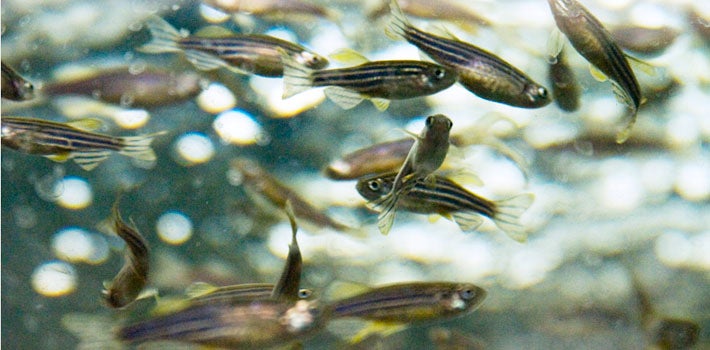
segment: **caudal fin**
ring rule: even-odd
[[[527,233],[524,227],[519,222],[520,216],[527,210],[534,200],[534,195],[530,193],[526,193],[511,198],[495,202],[496,208],[493,220],[499,228],[505,232],[511,238],[519,242],[525,242],[527,239]]]
[[[151,144],[155,136],[161,135],[167,133],[164,131],[156,133],[138,136],[124,137],[120,138],[123,142],[123,146],[119,153],[135,159],[148,162],[152,162],[156,160],[156,156],[151,146]]]
[[[397,0],[392,0],[390,3],[390,15],[389,22],[385,31],[386,35],[393,39],[401,39],[406,37],[406,28],[410,26],[404,14],[396,1]]]
[[[309,89],[312,87],[312,82],[311,75],[313,70],[299,63],[284,51],[281,51],[282,61],[284,67],[283,71],[283,93],[282,98],[285,99],[292,96]]]
[[[138,48],[138,51],[148,53],[182,52],[181,48],[178,46],[178,42],[182,37],[179,31],[163,19],[157,16],[150,16],[145,23],[147,28],[151,32],[152,39],[150,42]]]

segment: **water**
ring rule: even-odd
[[[663,90],[640,108],[636,132],[624,146],[613,143],[614,132],[622,125],[623,106],[614,99],[610,84],[593,80],[583,59],[568,47],[567,54],[582,88],[582,108],[569,114],[552,105],[530,111],[482,100],[458,85],[429,98],[393,102],[388,112],[379,112],[368,102],[346,111],[324,100],[317,89],[286,103],[280,100],[281,80],[237,75],[224,70],[199,74],[232,92],[244,128],[215,120],[223,108],[232,109],[231,95],[209,95],[147,110],[151,118],[138,131],[122,129],[107,119],[104,132],[129,136],[168,130],[154,141],[157,163],[145,165],[115,154],[89,173],[71,162],[60,163],[2,148],[2,346],[14,349],[69,349],[80,341],[59,323],[64,314],[81,313],[102,316],[116,322],[128,312],[108,310],[99,298],[103,280],[110,280],[123,264],[120,239],[99,232],[98,223],[107,218],[118,192],[124,192],[120,209],[146,236],[154,251],[150,285],[163,295],[178,294],[196,280],[220,284],[276,281],[291,237],[286,221],[253,201],[228,166],[235,156],[255,159],[284,182],[343,221],[361,223],[365,235],[359,236],[304,227],[298,237],[305,261],[302,285],[326,296],[334,281],[376,285],[398,282],[450,280],[474,283],[488,289],[488,298],[478,310],[463,317],[413,326],[384,341],[386,348],[432,348],[428,332],[441,327],[473,337],[491,349],[639,349],[653,341],[653,327],[643,324],[636,289],[648,294],[655,318],[668,317],[692,320],[701,326],[698,348],[709,348],[710,250],[710,65],[708,46],[691,27],[683,7],[690,6],[710,17],[703,2],[584,1],[603,23],[620,23],[628,19],[677,28],[682,33],[661,56],[645,58],[659,70],[651,76],[634,67],[642,87]],[[376,142],[403,137],[399,127],[418,132],[426,115],[443,112],[454,121],[453,134],[473,135],[483,117],[504,116],[514,123],[498,122],[475,139],[483,144],[460,149],[465,165],[483,181],[483,187],[470,186],[478,194],[497,199],[532,191],[537,199],[521,220],[531,233],[527,244],[517,244],[488,222],[479,232],[464,234],[449,220],[430,222],[426,216],[400,213],[389,236],[378,234],[374,214],[365,210],[352,182],[327,181],[319,170],[341,155]],[[93,68],[114,65],[168,67],[177,71],[196,71],[184,58],[174,54],[150,55],[134,51],[149,38],[140,21],[156,10],[172,24],[194,32],[204,24],[198,2],[106,1],[55,1],[45,6],[25,1],[3,1],[3,59],[38,86],[67,64]],[[239,31],[281,33],[325,55],[343,46],[359,50],[371,59],[419,59],[416,48],[382,35],[386,20],[366,21],[358,2],[334,1],[325,5],[345,13],[340,27],[325,19],[301,22],[264,21],[247,16],[222,24]],[[496,25],[473,33],[447,25],[458,36],[506,59],[546,87],[546,42],[554,22],[544,1],[475,2],[471,5]],[[3,100],[2,114],[66,121],[66,114],[52,98],[33,103],[17,104]],[[304,343],[306,349],[339,348],[350,324],[337,323]],[[56,187],[68,191],[65,178],[79,179],[91,196],[64,198]],[[58,247],[57,235],[70,226],[84,231],[76,243]],[[501,151],[501,142],[513,151],[508,158]],[[426,21],[411,19],[419,28],[427,28]],[[165,223],[166,217],[176,219],[178,228]]]

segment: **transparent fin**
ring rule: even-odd
[[[108,158],[111,152],[109,151],[97,151],[93,152],[72,152],[71,157],[83,170],[90,171],[97,167],[99,164]]]
[[[456,212],[451,214],[454,220],[463,232],[470,232],[474,231],[483,223],[483,219],[479,213],[472,211],[464,211],[460,212]]]
[[[383,111],[387,110],[390,104],[390,100],[385,99],[381,98],[369,98],[372,103],[378,110]]]
[[[73,335],[79,339],[76,349],[85,350],[118,350],[127,348],[121,342],[113,338],[113,330],[115,327],[114,321],[108,316],[79,313],[71,313],[63,316],[61,320],[62,326]]]
[[[344,109],[350,109],[354,107],[363,101],[364,97],[357,92],[340,87],[336,86],[330,86],[325,89],[324,92],[327,97]]]
[[[163,19],[157,16],[150,16],[145,23],[152,36],[152,40],[148,43],[138,48],[138,52],[151,53],[180,52],[183,50],[179,47],[178,42],[182,37],[180,32]]]
[[[151,162],[156,160],[156,156],[153,150],[150,146],[155,136],[161,135],[166,133],[165,131],[156,133],[138,136],[126,137],[121,137],[124,145],[119,153],[135,159]]]
[[[404,14],[395,0],[390,1],[390,10],[391,14],[390,17],[389,22],[385,30],[386,35],[392,39],[395,40],[401,39],[406,37],[406,29],[409,25],[409,24]]]
[[[637,68],[646,74],[650,76],[657,76],[657,67],[650,63],[646,61],[632,56],[624,53],[625,58],[636,68]]]
[[[369,62],[369,61],[365,56],[358,52],[354,50],[347,48],[341,48],[328,55],[328,57],[336,61],[347,64],[356,65],[360,65]]]
[[[194,298],[210,294],[219,289],[218,287],[206,282],[194,282],[188,286],[185,290],[185,295],[190,298]]]
[[[379,205],[382,209],[381,213],[378,216],[378,222],[377,224],[378,228],[383,235],[387,235],[391,229],[393,225],[395,217],[396,211],[395,207],[397,203],[397,195],[390,193],[383,198]]]
[[[205,71],[209,71],[225,67],[242,74],[247,74],[249,73],[239,70],[239,69],[229,65],[228,63],[216,56],[203,52],[195,50],[186,50],[185,53],[187,60],[195,66],[199,70]]]
[[[285,99],[307,90],[312,87],[312,80],[311,78],[312,70],[300,64],[284,51],[281,51],[282,62],[284,66],[283,79],[283,93],[282,98]]]
[[[602,72],[592,64],[589,64],[589,69],[590,73],[594,79],[600,82],[604,82],[608,80],[608,77]]]
[[[461,41],[459,38],[448,29],[444,26],[440,24],[436,24],[438,25],[431,25],[427,28],[429,33],[448,39],[452,40]]]
[[[519,242],[525,242],[527,239],[527,233],[524,228],[519,222],[520,216],[527,210],[534,200],[534,195],[530,193],[526,193],[507,199],[494,202],[496,205],[495,213],[492,219],[500,229],[504,231],[511,238]]]
[[[560,30],[555,26],[550,33],[547,44],[547,58],[549,63],[556,63],[557,58],[564,46],[564,40],[563,35]]]
[[[89,131],[95,131],[99,129],[104,125],[102,121],[98,119],[92,118],[88,118],[84,119],[81,119],[69,122],[66,124],[79,129]]]
[[[449,179],[458,183],[463,184],[480,187],[484,185],[484,184],[480,177],[470,170],[461,168],[458,168],[452,171],[440,172],[441,174],[446,173],[446,175]]]

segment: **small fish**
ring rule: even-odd
[[[205,303],[191,306],[168,315],[163,315],[123,327],[118,330],[116,336],[123,341],[136,344],[154,341],[169,340],[223,348],[264,348],[272,346],[283,345],[306,338],[322,327],[325,320],[322,307],[318,301],[299,300],[294,302],[283,300],[266,299],[262,300],[226,303],[222,302]]]
[[[315,4],[311,1],[291,0],[205,0],[204,2],[209,5],[230,13],[243,13],[250,14],[255,16],[287,20],[296,16],[297,18],[312,17],[319,17],[329,19],[337,19],[337,14],[325,7]]]
[[[434,178],[429,176],[442,165],[449,149],[449,137],[452,123],[449,118],[440,114],[427,117],[420,135],[413,135],[416,139],[403,164],[395,178],[391,189],[385,196],[374,202],[375,206],[381,207],[382,211],[378,217],[378,228],[382,234],[387,234],[393,225],[397,203],[402,191],[402,187],[405,182],[411,182],[427,178],[429,184]]]
[[[298,229],[291,201],[288,199],[285,205],[285,210],[289,219],[292,231],[292,241],[289,245],[289,250],[285,264],[279,279],[272,292],[271,298],[281,300],[281,299],[294,301],[300,299],[300,284],[302,269],[302,257],[298,243],[296,238]]]
[[[2,79],[1,92],[2,98],[17,101],[23,101],[32,99],[34,96],[34,89],[33,84],[26,80],[10,67],[4,63],[2,63]]]
[[[254,161],[244,158],[238,158],[231,161],[231,169],[238,172],[242,176],[244,185],[247,193],[258,198],[264,198],[273,205],[279,208],[285,208],[286,202],[290,201],[293,207],[294,214],[299,218],[304,219],[313,224],[319,227],[328,227],[340,231],[350,231],[352,228],[336,221],[326,215],[320,210],[316,208],[311,204],[304,200],[295,192],[281,183]]]
[[[474,231],[482,222],[481,215],[492,219],[500,229],[513,239],[519,242],[526,241],[527,235],[524,229],[519,223],[519,217],[530,205],[535,197],[531,194],[522,194],[508,199],[497,201],[492,201],[472,193],[454,182],[441,176],[431,175],[436,178],[430,183],[423,179],[418,179],[407,184],[399,197],[397,208],[410,212],[428,214],[439,214],[456,222],[463,231]],[[362,197],[370,201],[377,201],[391,192],[396,174],[391,173],[386,175],[379,175],[358,180],[356,188]]]
[[[459,82],[467,89],[476,95],[484,99],[523,108],[539,108],[549,104],[551,100],[546,88],[535,82],[518,69],[493,54],[471,44],[466,43],[456,39],[433,35],[413,27],[404,16],[396,1],[392,0],[390,4],[391,18],[387,31],[389,35],[403,38],[418,48],[439,64],[456,69],[459,74]]]
[[[679,31],[670,27],[662,27],[652,28],[630,25],[615,27],[611,30],[611,36],[614,42],[622,48],[639,54],[652,55],[658,55],[671,45],[680,34]]]
[[[132,227],[122,220],[118,206],[119,202],[117,199],[112,208],[113,224],[113,230],[126,244],[124,256],[124,265],[112,281],[106,284],[102,294],[109,307],[116,308],[122,308],[136,300],[147,283],[150,264],[150,250],[147,241],[135,227]]]
[[[146,25],[151,33],[153,40],[139,49],[139,51],[150,53],[183,52],[189,61],[199,69],[208,71],[224,67],[242,74],[254,74],[269,77],[279,77],[283,75],[283,65],[281,59],[282,52],[296,61],[312,69],[319,69],[328,66],[328,60],[321,56],[296,44],[270,36],[257,34],[236,34],[221,28],[210,27],[214,33],[207,33],[203,36],[196,35],[184,36],[162,18],[155,16],[147,20]]]
[[[300,64],[288,56],[284,56],[284,99],[314,87],[326,87],[325,94],[334,102],[345,109],[353,108],[365,99],[369,99],[380,111],[388,108],[390,100],[399,100],[425,96],[433,94],[448,88],[456,82],[457,74],[454,70],[428,62],[403,60],[381,61],[368,61],[363,57],[364,63],[352,67],[323,70],[316,70],[310,69]]]
[[[460,25],[462,24],[467,25],[474,23],[481,26],[491,26],[491,22],[474,12],[467,4],[463,4],[458,1],[446,0],[435,1],[419,0],[399,0],[398,4],[404,13],[411,16],[427,19],[450,21]],[[388,1],[384,1],[380,1],[379,6],[367,11],[367,18],[374,19],[389,14]]]
[[[353,342],[360,341],[373,332],[389,334],[399,329],[402,325],[417,322],[437,320],[461,315],[474,311],[486,297],[487,291],[473,284],[463,283],[435,282],[411,282],[378,287],[362,293],[335,301],[328,305],[326,311],[332,319],[347,318],[358,318],[369,321],[375,321],[373,325],[364,329],[352,338]]]
[[[200,304],[217,302],[217,301],[229,303],[237,301],[241,301],[265,299],[271,298],[276,285],[269,283],[248,283],[217,287],[203,282],[195,282],[188,287],[185,292],[188,296],[191,303],[200,303]],[[297,299],[311,299],[314,293],[309,289],[299,289],[297,292]]]
[[[350,153],[330,163],[324,172],[327,177],[337,180],[353,180],[370,175],[386,173],[400,169],[415,141],[412,137],[380,143]]]
[[[580,102],[580,88],[573,71],[567,60],[565,51],[561,50],[557,56],[553,59],[553,62],[549,62],[548,67],[549,78],[552,85],[552,91],[555,103],[563,110],[569,112],[575,111],[579,108]]]
[[[101,122],[95,119],[85,119],[67,123],[61,123],[31,118],[2,116],[1,121],[1,131],[2,145],[29,154],[41,155],[56,161],[62,162],[72,158],[84,170],[90,171],[95,168],[114,151],[132,158],[148,162],[155,161],[156,157],[154,152],[150,146],[155,136],[163,134],[163,132],[131,137],[118,137],[90,132],[101,126]]]
[[[614,92],[631,110],[630,118],[623,130],[617,134],[617,143],[623,143],[629,136],[632,128],[635,123],[638,109],[642,101],[642,98],[638,82],[624,54],[613,40],[611,35],[593,15],[576,0],[547,0],[551,9],[558,28],[568,39],[577,52],[612,81]]]
[[[153,107],[173,104],[196,96],[201,90],[200,84],[202,79],[197,74],[189,72],[179,73],[166,71],[161,69],[151,68],[136,74],[130,72],[129,67],[120,67],[92,72],[81,76],[62,79],[45,84],[42,88],[42,93],[50,96],[71,95],[80,95],[92,97],[105,102],[115,104],[120,104],[124,106]]]

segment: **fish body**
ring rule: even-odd
[[[612,81],[615,93],[631,110],[631,116],[625,128],[617,136],[617,142],[622,143],[627,139],[635,122],[637,112],[642,100],[640,88],[636,78],[624,54],[616,43],[612,39],[611,35],[589,11],[576,0],[547,0],[551,9],[558,28],[568,39],[577,52]]]
[[[397,209],[415,213],[428,214],[437,214],[452,219],[460,226],[463,231],[474,231],[482,222],[479,216],[485,216],[494,221],[498,227],[515,240],[522,242],[526,240],[527,235],[524,229],[519,223],[519,217],[530,205],[534,198],[532,194],[524,194],[507,199],[498,201],[489,200],[473,193],[447,178],[435,175],[430,175],[436,178],[430,183],[423,178],[406,184],[397,202]],[[356,187],[361,196],[369,201],[377,201],[389,194],[394,184],[395,174],[391,173],[384,175],[378,175],[358,180]]]
[[[13,69],[4,63],[2,63],[2,79],[1,92],[2,98],[17,101],[23,101],[32,99],[34,96],[34,89],[33,84],[28,81],[21,76]]]
[[[147,283],[150,264],[150,250],[147,241],[136,228],[130,226],[122,220],[118,207],[118,200],[114,205],[112,210],[113,220],[113,230],[126,244],[124,256],[124,265],[115,277],[102,292],[104,299],[109,306],[113,308],[122,308],[136,300]]]
[[[158,133],[132,137],[116,137],[84,130],[96,128],[101,122],[93,119],[86,119],[70,123],[61,123],[31,118],[2,116],[1,120],[2,126],[2,145],[25,153],[45,156],[56,161],[64,161],[68,159],[72,159],[85,170],[91,170],[108,157],[113,151],[143,161],[153,161],[157,158],[150,145],[154,137],[163,133]]]
[[[136,74],[131,73],[127,67],[109,69],[95,72],[86,76],[67,79],[62,79],[46,84],[42,88],[42,93],[52,96],[65,95],[80,95],[92,97],[108,103],[144,107],[152,107],[173,104],[194,97],[201,91],[200,84],[201,78],[195,73],[176,73],[155,69],[148,69]]]
[[[244,158],[238,158],[231,161],[231,168],[237,171],[242,175],[243,183],[249,194],[256,195],[265,199],[278,208],[285,208],[286,202],[290,201],[296,217],[303,219],[319,227],[329,227],[341,231],[351,230],[352,228],[336,221],[325,214],[320,210],[302,198],[295,192],[281,183],[258,164],[251,160]]]
[[[189,298],[190,303],[197,304],[220,302],[232,303],[232,302],[253,300],[266,299],[271,298],[276,285],[271,283],[248,283],[217,287],[203,282],[195,282],[185,291]],[[298,289],[298,299],[307,299],[311,298],[313,294],[311,290],[307,289]]]
[[[390,3],[391,13],[391,21],[388,28],[388,33],[403,38],[418,48],[439,64],[456,69],[459,75],[459,83],[476,95],[487,100],[498,102],[521,108],[538,108],[549,104],[551,100],[546,89],[535,82],[521,71],[502,59],[474,45],[452,38],[447,38],[431,34],[418,29],[408,23],[395,0]]]
[[[366,320],[388,323],[406,323],[451,317],[473,311],[486,298],[486,290],[472,284],[440,282],[412,282],[378,287],[354,296],[335,301],[328,306],[328,311],[333,319],[354,317]]]
[[[325,7],[315,4],[311,1],[293,0],[204,0],[205,3],[230,13],[244,13],[262,17],[284,19],[292,18],[295,16],[300,18],[305,17],[318,17],[330,19],[335,19],[336,14]]]
[[[476,13],[468,6],[457,1],[445,0],[439,1],[415,0],[399,0],[398,4],[404,13],[411,16],[428,19],[450,21],[459,24],[467,24],[474,23],[481,26],[491,26],[491,22]],[[388,1],[383,1],[378,6],[372,9],[367,12],[367,17],[373,19],[389,14]]]
[[[152,41],[141,47],[139,51],[151,53],[183,52],[191,63],[201,70],[212,70],[223,67],[245,74],[254,74],[269,77],[279,77],[283,75],[282,52],[301,64],[313,69],[325,68],[329,64],[327,59],[299,45],[267,35],[253,34],[221,33],[217,36],[184,36],[163,19],[158,17],[150,17],[146,24],[153,37]]]
[[[661,53],[667,48],[674,43],[675,39],[680,35],[679,31],[670,27],[662,27],[652,28],[630,25],[626,25],[613,28],[610,33],[614,42],[622,48],[639,54],[650,55],[656,55]]]
[[[300,290],[300,284],[302,269],[302,255],[297,240],[297,234],[298,228],[295,220],[295,216],[290,200],[284,205],[288,216],[292,231],[292,240],[289,246],[289,250],[284,267],[279,279],[274,287],[272,291],[271,298],[279,300],[289,300],[293,301],[297,300],[301,297]]]
[[[457,73],[452,69],[428,62],[407,60],[377,61],[368,62],[352,67],[322,70],[313,70],[299,64],[288,57],[284,57],[284,99],[313,87],[326,87],[325,94],[344,109],[352,108],[365,99],[370,99],[378,109],[383,110],[387,108],[390,100],[398,100],[426,96],[436,93],[449,87],[455,83],[457,78]]]
[[[552,85],[552,91],[555,103],[563,110],[569,112],[575,111],[579,108],[580,102],[580,88],[573,71],[567,60],[565,51],[561,50],[554,60],[548,66],[548,70],[550,81]]]
[[[352,180],[371,175],[391,172],[400,169],[415,141],[412,137],[397,140],[385,142],[361,149],[345,155],[341,158],[334,161],[325,169],[325,175],[331,179],[340,180]]]
[[[294,302],[265,299],[261,300],[225,303],[217,302],[194,305],[170,314],[156,317],[120,328],[117,332],[117,337],[126,342],[138,344],[152,341],[169,340],[223,348],[248,348],[261,349],[267,347],[287,344],[293,341],[303,339],[322,327],[324,320],[322,309],[318,301],[301,300]]]
[[[442,165],[449,148],[449,137],[452,123],[449,118],[440,114],[426,117],[425,125],[409,152],[402,166],[396,176],[391,190],[383,197],[372,203],[383,208],[378,218],[378,227],[383,234],[387,234],[393,224],[397,202],[405,182],[414,181],[427,178]]]

